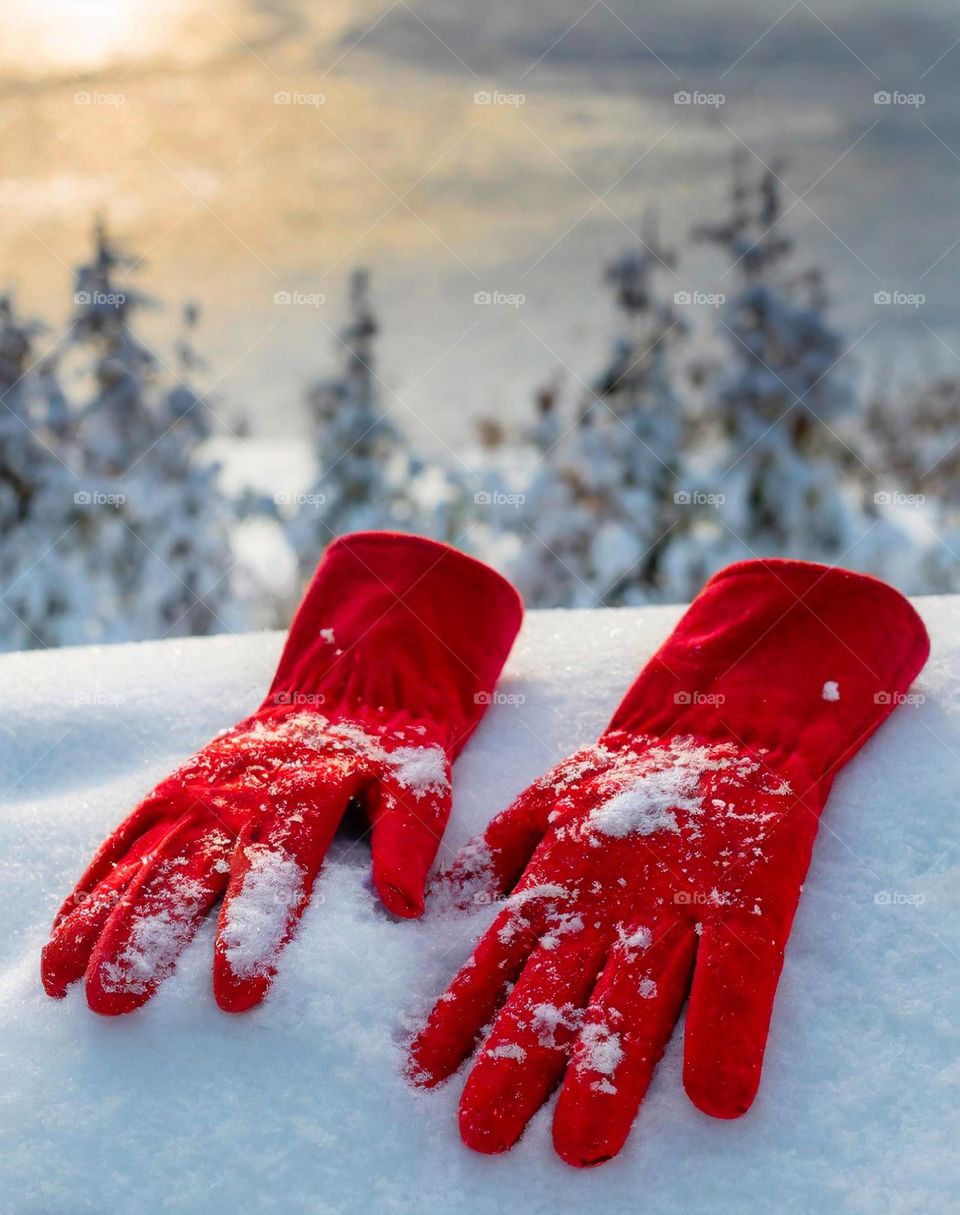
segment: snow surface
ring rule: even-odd
[[[905,705],[836,781],[788,951],[759,1098],[744,1119],[722,1123],[697,1112],[682,1092],[680,1038],[675,1035],[622,1156],[598,1170],[572,1171],[552,1154],[549,1110],[540,1113],[517,1148],[499,1159],[472,1154],[456,1138],[456,1108],[462,1077],[432,1092],[414,1092],[400,1076],[403,1041],[466,956],[472,937],[496,915],[495,906],[394,922],[372,898],[366,847],[338,840],[295,941],[283,954],[274,991],[264,1006],[240,1017],[219,1012],[211,995],[212,918],[153,1001],[130,1017],[103,1020],[88,1011],[80,989],[56,1003],[40,990],[37,957],[56,907],[104,835],[154,781],[258,702],[280,652],[278,634],[4,656],[0,686],[0,786],[5,792],[0,832],[0,1212],[4,1215],[110,1215],[239,1211],[324,1215],[521,1212],[538,1215],[574,1208],[647,1215],[937,1213],[957,1210],[958,884],[957,808],[960,803],[960,599],[916,601],[933,634],[933,658],[915,688],[923,703]],[[530,614],[500,689],[515,696],[494,704],[454,771],[455,806],[444,849],[445,860],[531,780],[598,733],[643,661],[670,630],[680,608]],[[574,1011],[544,1005],[544,1033]]]

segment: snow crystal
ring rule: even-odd
[[[822,693],[823,700],[830,702],[834,702],[839,701],[840,697],[839,685],[837,681],[829,680],[823,684]]]
[[[540,885],[523,888],[510,896],[506,901],[507,906],[515,909],[523,906],[528,902],[540,899],[557,899],[569,897],[570,893],[566,888],[557,884],[546,883]]]
[[[612,1032],[603,1024],[594,1023],[586,1025],[581,1032],[579,1040],[583,1051],[582,1058],[583,1066],[602,1075],[612,1076],[624,1057],[620,1036]]]
[[[388,747],[384,745],[382,738],[361,723],[346,720],[332,722],[322,714],[315,712],[302,712],[274,720],[258,721],[249,731],[254,737],[266,739],[287,738],[319,754],[332,753],[355,759],[372,767],[385,766],[400,786],[410,789],[418,800],[429,792],[446,793],[450,789],[446,755],[441,745]]]
[[[577,933],[583,930],[584,924],[581,916],[571,913],[562,913],[550,919],[548,930],[541,938],[540,945],[549,950],[556,948],[559,943],[560,937],[567,934]]]
[[[445,752],[439,745],[429,747],[405,747],[386,753],[385,758],[392,769],[396,780],[402,787],[410,789],[419,800],[429,792],[444,793],[450,789]]]
[[[291,918],[303,895],[304,877],[302,868],[289,854],[261,845],[251,845],[245,850],[250,866],[240,890],[228,903],[222,936],[227,960],[235,973],[242,979],[266,975],[270,973],[285,938]]]
[[[191,939],[196,913],[205,896],[204,886],[195,880],[174,874],[162,877],[165,888],[174,898],[173,905],[145,911],[135,917],[128,942],[114,962],[104,962],[100,969],[102,987],[107,991],[126,991],[140,995],[171,970],[184,946]]]
[[[653,940],[649,929],[645,927],[636,928],[632,933],[618,926],[618,936],[621,947],[624,951],[629,953],[634,951],[647,949]]]
[[[649,748],[638,756],[630,752],[621,755],[619,763],[603,779],[609,795],[590,813],[589,822],[594,832],[616,838],[637,835],[647,836],[659,831],[677,833],[680,829],[677,811],[695,817],[704,813],[702,782],[707,772],[722,771],[741,784],[760,773],[758,790],[769,795],[789,793],[789,785],[782,779],[773,787],[774,774],[762,772],[759,760],[732,744],[702,744],[687,736],[677,736],[664,745]],[[710,799],[714,807],[725,804],[719,799]]]
[[[634,786],[616,795],[601,805],[591,816],[594,827],[604,834],[619,838],[630,834],[649,835],[659,830],[677,832],[679,828],[676,817],[667,807],[675,805],[677,800],[673,793],[677,787],[677,782],[667,773],[660,773],[655,776],[668,778],[659,782],[649,777],[640,778]]]
[[[582,1017],[582,1010],[568,1004],[558,1007],[549,1003],[541,1003],[531,1009],[532,1027],[537,1034],[541,1046],[555,1048],[559,1045],[556,1039],[557,1032],[561,1029],[575,1030],[579,1027]]]
[[[335,644],[335,635],[334,628],[321,628],[319,631],[319,636],[326,644]]]
[[[645,999],[653,999],[657,994],[658,988],[656,982],[648,977],[644,977],[640,982],[638,986],[639,995]]]
[[[490,1058],[502,1058],[511,1059],[517,1061],[523,1061],[526,1057],[526,1050],[517,1044],[505,1043],[496,1047],[490,1049],[486,1052]]]

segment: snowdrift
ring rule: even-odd
[[[916,600],[931,633],[934,655],[906,704],[839,777],[824,819],[780,987],[760,1094],[750,1113],[733,1123],[700,1115],[682,1093],[678,1029],[622,1156],[597,1171],[575,1172],[556,1159],[549,1143],[550,1110],[542,1110],[515,1151],[499,1159],[472,1155],[455,1133],[460,1077],[433,1093],[411,1092],[400,1075],[404,1039],[446,983],[494,912],[434,914],[419,922],[392,922],[371,897],[364,843],[338,840],[267,1003],[241,1018],[219,1012],[210,993],[211,922],[149,1005],[126,1019],[104,1020],[89,1012],[79,988],[58,1004],[43,996],[37,958],[56,907],[102,837],[159,777],[257,703],[274,669],[282,638],[272,634],[11,655],[0,661],[0,785],[2,789],[0,918],[0,1211],[14,1215],[110,1215],[236,1211],[335,1215],[521,1211],[533,1215],[577,1207],[616,1214],[947,1212],[957,1193],[957,991],[960,986],[956,821],[960,787],[960,598]],[[528,782],[602,728],[624,690],[682,612],[680,608],[530,613],[492,709],[455,770],[456,804],[441,859],[447,858]]]

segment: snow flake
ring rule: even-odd
[[[526,1050],[517,1044],[509,1043],[505,1043],[490,1049],[486,1052],[489,1058],[499,1058],[510,1059],[521,1062],[526,1058]]]
[[[261,977],[270,973],[285,938],[291,918],[303,896],[304,888],[304,872],[294,858],[285,852],[275,850],[264,845],[251,845],[245,850],[250,866],[240,890],[226,905],[226,917],[222,933],[226,959],[239,978]]]
[[[829,680],[823,684],[822,691],[822,699],[828,702],[835,702],[839,701],[840,697],[839,685],[837,681]]]
[[[624,1057],[620,1036],[612,1031],[604,1024],[596,1023],[585,1026],[580,1034],[581,1066],[605,1076],[612,1076]]]

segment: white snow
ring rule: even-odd
[[[241,979],[268,974],[274,965],[292,916],[303,895],[304,871],[292,856],[264,845],[247,846],[246,853],[250,867],[239,892],[230,901],[223,933],[226,958]]]
[[[580,1039],[584,1047],[583,1062],[588,1069],[611,1078],[624,1057],[620,1036],[602,1024],[594,1023],[584,1026]]]
[[[291,1215],[411,1215],[469,1209],[471,1215],[552,1215],[575,1204],[617,1215],[733,1215],[776,1209],[778,1215],[948,1212],[958,1189],[957,1035],[960,754],[960,600],[917,600],[933,636],[934,657],[915,689],[926,700],[900,708],[835,782],[789,944],[758,1101],[740,1121],[715,1121],[695,1110],[681,1086],[682,1034],[674,1034],[623,1154],[600,1169],[576,1173],[553,1156],[549,1109],[541,1112],[513,1152],[496,1159],[472,1154],[458,1142],[455,1113],[463,1076],[432,1092],[411,1090],[401,1076],[403,1041],[466,957],[471,938],[494,919],[498,905],[402,923],[384,914],[371,894],[367,848],[353,839],[336,841],[295,939],[282,953],[272,995],[262,1007],[240,1017],[219,1012],[211,993],[212,916],[153,1000],[129,1018],[99,1018],[88,1011],[81,989],[56,1003],[39,988],[38,955],[56,908],[105,834],[148,788],[205,741],[257,705],[273,673],[282,638],[265,635],[3,656],[0,686],[0,1141],[0,1210],[11,1215],[203,1215],[211,1209]],[[601,732],[623,692],[681,614],[678,608],[530,614],[499,690],[524,695],[524,704],[494,704],[454,769],[455,807],[440,856],[444,863],[524,786]]]
[[[675,812],[680,810],[695,816],[703,811],[701,780],[707,771],[728,770],[733,778],[743,780],[759,771],[759,762],[732,743],[713,745],[700,744],[688,736],[678,736],[665,745],[651,747],[636,760],[630,753],[622,753],[614,767],[603,779],[617,790],[590,813],[589,820],[591,831],[620,839],[632,834],[646,836],[658,831],[678,832],[680,828]],[[770,791],[771,781],[765,772],[761,777],[765,791]],[[789,785],[784,782],[774,792],[789,792]]]
[[[839,685],[837,681],[829,680],[823,684],[822,693],[822,699],[829,702],[834,702],[839,701],[840,697]]]
[[[168,864],[164,884],[176,897],[176,908],[162,908],[152,911],[148,908],[134,920],[130,939],[115,962],[105,962],[100,966],[102,985],[107,992],[121,988],[137,993],[147,990],[152,981],[166,974],[174,964],[182,945],[190,937],[192,921],[204,896],[203,884],[175,872],[173,865]]]
[[[410,789],[418,799],[423,797],[429,792],[446,792],[449,787],[446,757],[442,748],[435,745],[428,747],[402,747],[386,754],[387,761],[392,768],[396,780],[402,787]]]

